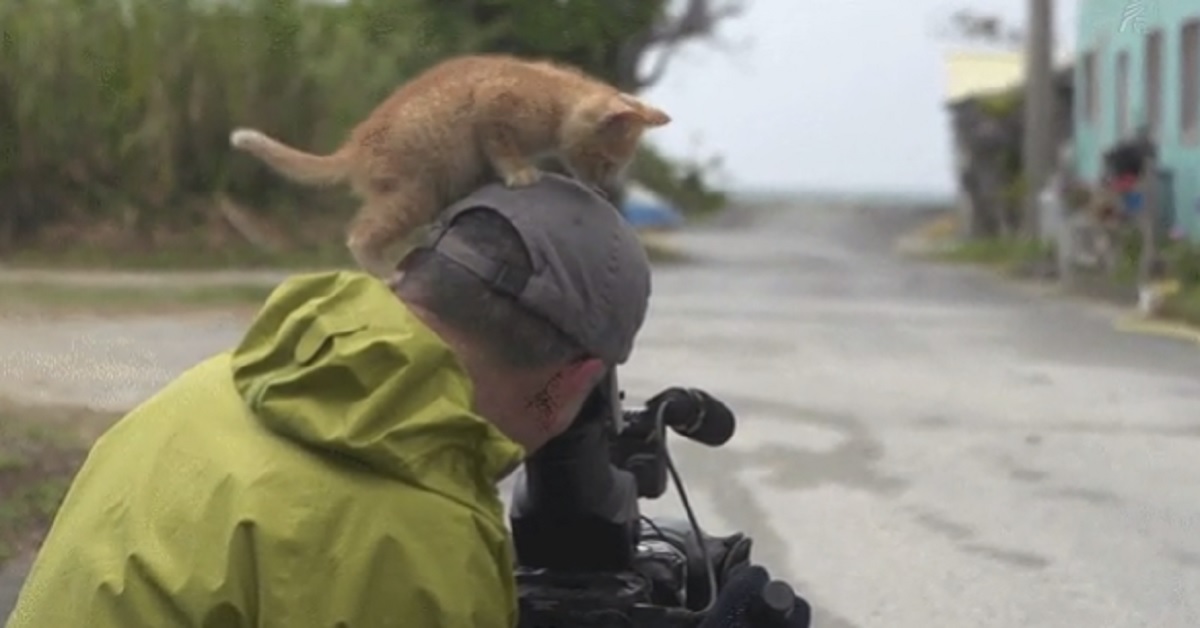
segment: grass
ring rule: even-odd
[[[1160,316],[1200,328],[1200,285],[1193,284],[1180,286],[1179,290],[1167,296],[1163,303]]]
[[[6,399],[0,399],[0,564],[23,550],[36,545],[48,527],[74,475],[95,438],[116,419],[117,415],[75,407],[23,405]]]
[[[1,261],[5,267],[17,269],[37,269],[139,271],[216,270],[262,269],[303,271],[324,268],[353,268],[354,263],[345,246],[334,239],[322,238],[305,233],[302,245],[292,245],[278,252],[268,252],[243,244],[224,241],[218,245],[203,242],[198,236],[176,236],[163,245],[149,247],[115,243],[75,243],[66,248],[52,242],[28,244],[7,254]],[[666,243],[662,234],[650,231],[640,233],[652,261],[676,261],[682,256]],[[688,222],[694,224],[719,215],[719,211],[713,210],[689,215]],[[405,244],[398,244],[392,253],[403,254]],[[308,230],[319,230],[329,225],[318,225]],[[330,241],[317,244],[323,239]]]
[[[1012,271],[1044,257],[1047,251],[1045,246],[1040,243],[1024,239],[992,239],[970,240],[957,243],[936,254],[937,258],[945,261],[971,264],[989,267],[1005,271]]]
[[[256,306],[264,301],[274,287],[273,285],[235,284],[125,286],[101,285],[92,286],[75,283],[42,282],[30,280],[0,281],[0,304],[4,312],[12,314],[25,312],[48,313],[68,311],[85,311],[102,314],[141,311],[219,309]]]
[[[955,211],[951,210],[943,213],[923,225],[916,233],[919,237],[930,240],[943,240],[954,238],[960,229],[960,215]]]
[[[956,211],[945,211],[912,232],[912,237],[931,245],[925,248],[930,257],[941,261],[985,266],[1004,271],[1012,271],[1044,257],[1049,252],[1045,245],[1023,238],[958,239],[961,217]]]

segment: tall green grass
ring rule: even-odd
[[[403,80],[444,55],[472,47],[468,29],[422,0],[353,0],[344,4],[297,0],[0,0],[0,251],[45,231],[46,226],[66,224],[149,236],[156,228],[186,228],[210,220],[213,197],[222,192],[258,208],[277,206],[323,211],[309,190],[281,184],[279,177],[228,146],[228,135],[235,126],[254,126],[307,150],[332,150],[349,128]]]

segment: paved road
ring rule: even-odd
[[[821,628],[1183,627],[1200,625],[1200,418],[1200,352],[1190,343],[1113,332],[1107,308],[1053,299],[970,272],[895,259],[888,245],[901,218],[880,219],[851,209],[772,212],[744,230],[684,234],[679,244],[701,257],[696,264],[664,268],[656,273],[654,303],[640,347],[621,378],[635,400],[674,383],[701,386],[726,399],[743,418],[734,441],[719,451],[677,441],[675,450],[702,523],[717,532],[741,529],[755,536],[760,559],[813,599]],[[3,392],[116,406],[132,404],[193,360],[234,340],[243,322],[235,316],[208,315],[186,318],[0,325]],[[678,512],[671,495],[645,507],[654,514]]]

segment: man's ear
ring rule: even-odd
[[[606,371],[606,365],[600,359],[587,359],[572,363],[558,370],[552,376],[541,392],[534,395],[529,402],[529,409],[536,414],[536,419],[542,430],[551,434],[559,433],[569,425],[574,413],[578,412],[586,397],[601,379]]]
[[[573,363],[564,368],[560,373],[557,395],[563,399],[573,399],[585,392],[590,391],[603,376],[607,367],[601,359],[590,358],[585,360]]]

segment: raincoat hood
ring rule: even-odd
[[[494,482],[513,470],[524,457],[523,448],[473,411],[473,387],[462,364],[448,346],[378,279],[356,271],[299,275],[287,280],[269,297],[231,357],[233,383],[255,417],[271,431],[312,448],[361,463],[378,473],[423,486],[464,502],[479,502],[481,492],[494,493]]]
[[[21,592],[7,628],[194,628],[201,626],[276,628],[396,628],[514,628],[518,612],[513,551],[496,480],[521,461],[523,450],[473,411],[471,381],[451,350],[377,279],[356,272],[301,275],[285,281],[268,299],[239,346],[198,363],[126,415],[97,440],[63,500]]]

